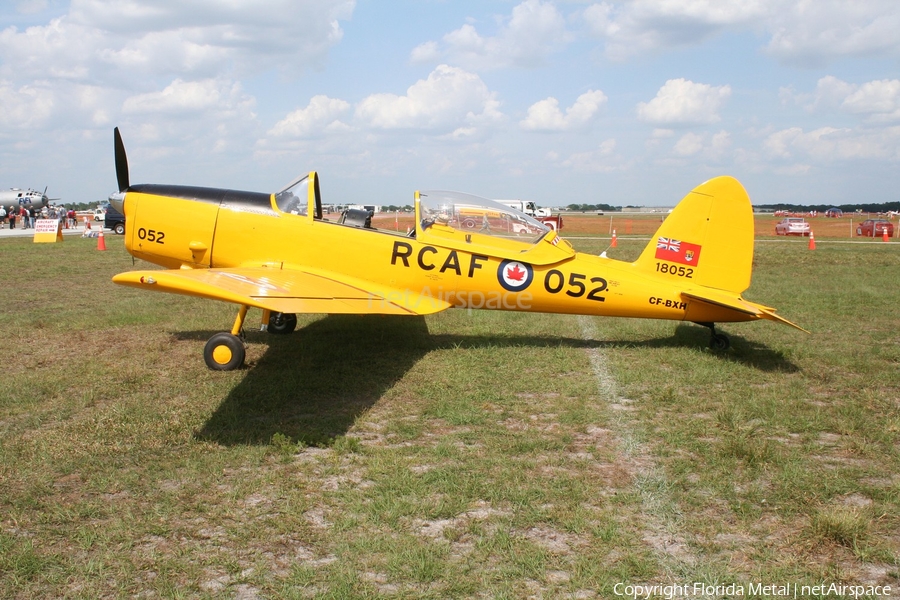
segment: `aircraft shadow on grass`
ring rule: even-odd
[[[431,351],[449,348],[508,347],[558,347],[615,349],[620,348],[707,347],[709,339],[707,329],[695,326],[679,325],[671,337],[633,342],[592,340],[563,337],[430,334],[424,317],[400,317],[332,315],[311,323],[289,337],[250,332],[250,340],[264,339],[269,347],[195,435],[199,439],[227,445],[249,444],[267,445],[276,432],[310,445],[323,445],[348,431],[358,416],[371,407],[422,358]],[[790,372],[798,369],[777,352],[735,336],[732,351],[722,355],[724,360],[733,360],[761,370]],[[178,339],[208,339],[209,331],[177,333]]]

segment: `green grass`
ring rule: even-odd
[[[734,346],[725,355],[710,352],[706,329],[681,323],[451,310],[428,318],[302,316],[297,333],[283,337],[257,333],[248,320],[248,369],[214,374],[203,365],[201,349],[211,333],[231,327],[235,310],[231,306],[113,286],[109,277],[132,266],[119,238],[112,236],[104,253],[90,239],[36,246],[25,240],[0,241],[6,268],[0,276],[0,356],[4,357],[4,390],[0,397],[0,597],[229,597],[252,594],[273,598],[611,596],[615,583],[729,582],[872,583],[900,585],[900,351],[896,342],[900,246],[820,244],[815,253],[798,244],[759,244],[750,299],[778,307],[781,314],[813,332],[810,336],[769,322],[723,325]],[[643,244],[621,239],[612,257],[634,259]],[[601,241],[580,240],[579,249],[599,253]]]

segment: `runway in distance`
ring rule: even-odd
[[[769,320],[797,327],[766,306],[745,300],[740,295],[750,286],[754,229],[750,199],[741,184],[731,177],[716,177],[695,188],[670,213],[636,262],[627,262],[576,252],[570,243],[532,217],[489,200],[457,192],[425,191],[415,193],[416,226],[409,234],[372,228],[370,212],[349,210],[333,221],[323,217],[318,173],[309,171],[275,194],[173,185],[131,184],[124,145],[117,127],[113,135],[119,192],[110,200],[126,217],[125,246],[134,257],[162,266],[165,270],[137,270],[114,276],[116,284],[235,303],[239,308],[231,330],[214,334],[206,344],[203,357],[211,370],[230,370],[242,367],[246,350],[241,335],[249,308],[262,308],[262,328],[279,335],[294,331],[298,313],[428,315],[453,307],[662,319],[693,322],[711,329],[711,348],[727,350],[730,339],[715,330],[715,323]]]

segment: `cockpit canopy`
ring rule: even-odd
[[[275,202],[279,210],[285,213],[306,216],[308,213],[308,191],[310,180],[309,173],[296,179],[280,191],[275,194]]]
[[[549,231],[548,227],[521,212],[493,201],[476,196],[457,192],[441,191],[426,191],[419,194],[420,225],[423,231],[435,224],[442,225],[466,233],[476,233],[498,237],[515,237],[525,241],[536,242]]]
[[[536,243],[550,231],[548,227],[531,217],[517,210],[494,201],[464,193],[445,191],[417,192],[419,221],[418,232],[436,233],[440,231],[442,235],[453,237],[453,231],[465,234],[475,234],[512,239],[527,243]],[[311,172],[296,179],[273,196],[277,210],[283,213],[319,219],[323,218],[317,173]],[[372,229],[371,225],[365,224],[363,228]],[[338,224],[348,224],[343,219]]]

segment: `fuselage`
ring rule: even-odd
[[[47,206],[48,198],[44,193],[30,189],[24,190],[13,188],[13,189],[0,191],[0,205],[7,209],[11,206],[18,208],[23,206],[27,208],[33,206],[38,209]]]
[[[276,195],[182,186],[139,185],[128,188],[125,195],[126,247],[134,256],[170,269],[239,268],[303,269],[335,273],[409,293],[416,303],[437,299],[455,307],[685,320],[700,322],[754,320],[752,316],[718,309],[706,303],[694,302],[681,294],[699,286],[692,282],[692,269],[661,261],[650,271],[644,266],[576,252],[569,243],[550,230],[535,242],[482,234],[476,229],[466,232],[437,223],[424,226],[417,212],[417,226],[412,235],[344,224],[323,218],[310,193],[309,209],[298,215],[283,210]]]

